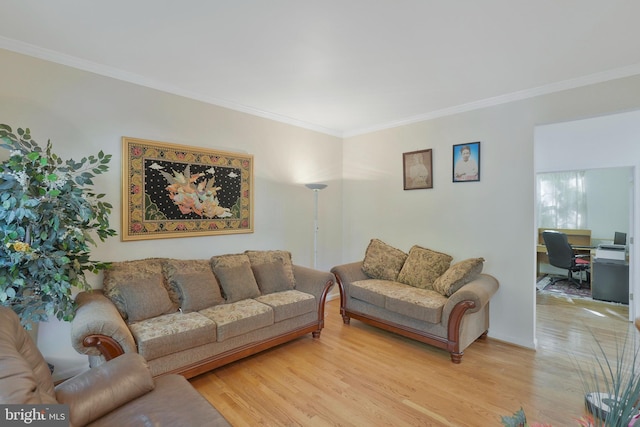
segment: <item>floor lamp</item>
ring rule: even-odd
[[[317,246],[318,224],[318,195],[319,191],[327,187],[326,184],[314,183],[306,184],[306,187],[314,191],[314,253],[313,268],[316,269],[317,267]]]

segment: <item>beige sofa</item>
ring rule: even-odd
[[[181,260],[161,258],[116,262],[104,272],[103,291],[83,292],[77,296],[78,309],[72,324],[72,344],[77,351],[90,356],[90,365],[94,366],[125,353],[139,353],[146,359],[154,376],[177,372],[188,378],[310,333],[317,339],[324,325],[325,297],[334,283],[334,274],[294,265],[287,251],[248,251],[242,254],[216,256],[206,260]]]
[[[331,271],[335,274],[341,295],[340,311],[345,324],[349,324],[352,318],[443,349],[449,352],[453,363],[460,363],[465,349],[478,338],[486,335],[489,327],[489,301],[498,289],[498,281],[492,276],[482,273],[484,258],[470,258],[451,265],[452,256],[417,246],[412,247],[408,254],[377,239],[373,239],[367,248],[364,260],[334,267]]]
[[[12,414],[22,410],[29,415],[34,408],[65,420],[61,423],[44,421],[47,425],[94,426],[226,426],[230,425],[218,411],[190,385],[186,379],[178,375],[169,375],[153,379],[144,358],[136,354],[129,354],[82,373],[55,386],[48,366],[35,344],[22,327],[17,315],[10,308],[0,307],[0,405],[11,405],[5,408],[12,413],[11,417],[3,411],[0,417],[0,426],[3,420],[12,425],[43,424],[36,418],[29,422],[17,422]]]

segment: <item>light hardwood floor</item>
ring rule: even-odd
[[[624,337],[627,332],[638,333],[627,319],[627,306],[542,295],[538,295],[537,351],[515,346],[489,338],[478,340],[466,350],[461,365],[452,364],[446,352],[366,325],[354,319],[349,326],[343,325],[337,299],[327,303],[326,324],[319,341],[307,336],[192,379],[192,384],[235,426],[500,426],[500,416],[510,415],[522,407],[530,421],[545,422],[558,426],[578,425],[574,420],[584,414],[583,387],[577,373],[576,361],[592,359],[594,340],[590,331],[608,348],[614,347],[615,336]]]

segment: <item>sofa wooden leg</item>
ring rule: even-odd
[[[321,332],[320,330],[316,331],[313,331],[312,334],[313,338],[320,338]]]
[[[460,364],[463,354],[463,352],[458,353],[454,352],[450,352],[451,360],[454,364]]]
[[[486,339],[486,338],[488,334],[488,330],[486,331],[482,334],[480,336],[478,339]]]
[[[346,315],[342,315],[343,321],[344,324],[349,325],[350,323],[350,317]]]

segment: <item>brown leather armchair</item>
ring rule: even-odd
[[[16,314],[10,308],[0,307],[0,404],[65,404],[69,406],[70,426],[90,426],[230,426],[224,417],[180,375],[166,375],[153,379],[145,359],[136,353],[125,354],[80,374],[60,384],[55,386],[48,366],[35,344],[22,327]]]

